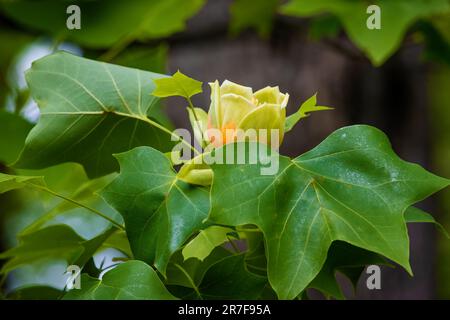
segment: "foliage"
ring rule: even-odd
[[[24,265],[47,259],[58,259],[85,267],[81,291],[71,291],[63,296],[68,299],[164,299],[174,297],[208,299],[277,297],[283,299],[292,299],[302,295],[307,288],[317,288],[327,296],[344,297],[333,275],[339,270],[355,282],[366,264],[385,263],[384,256],[410,271],[408,237],[405,222],[435,222],[429,215],[409,207],[448,185],[449,181],[429,173],[419,166],[405,162],[395,155],[386,136],[374,127],[358,125],[337,130],[315,148],[294,159],[279,156],[279,169],[275,175],[260,175],[265,158],[277,156],[269,147],[256,141],[239,141],[213,149],[211,156],[226,155],[228,146],[245,146],[248,159],[253,145],[260,149],[258,164],[210,164],[213,175],[212,186],[190,184],[182,180],[163,152],[171,146],[169,130],[147,116],[156,98],[148,93],[160,96],[181,95],[187,99],[201,91],[201,83],[178,72],[169,77],[80,58],[64,53],[55,53],[34,63],[27,77],[32,96],[39,103],[43,116],[29,134],[16,167],[44,167],[69,161],[80,162],[91,176],[101,176],[116,170],[111,158],[114,152],[121,172],[87,181],[84,186],[64,195],[44,183],[47,177],[1,174],[0,190],[4,192],[19,188],[33,188],[65,200],[22,232],[17,246],[1,254],[0,258],[9,259],[1,271],[6,274]],[[84,238],[66,224],[46,224],[47,220],[78,207],[108,221],[110,227]],[[89,261],[95,253],[106,247],[118,248],[130,260],[107,272],[100,281],[89,270]],[[291,127],[310,112],[330,109],[316,106],[315,95],[287,120]],[[122,216],[125,226],[111,212],[107,213],[98,198],[98,194]],[[120,126],[127,121],[133,121],[133,126]],[[160,150],[150,147],[155,140]]]
[[[310,151],[293,159],[280,155],[278,174],[270,176],[260,175],[264,154],[259,164],[195,164],[169,160],[174,142],[194,150],[188,142],[177,136],[163,112],[160,98],[180,96],[187,100],[187,113],[196,139],[202,147],[208,147],[208,113],[192,104],[191,96],[202,93],[202,83],[177,72],[172,76],[165,76],[166,38],[184,29],[187,20],[199,11],[206,1],[202,0],[126,1],[41,1],[22,0],[1,2],[0,10],[4,18],[23,27],[22,31],[2,29],[0,39],[9,46],[0,52],[0,101],[2,110],[12,101],[14,113],[0,110],[0,194],[0,210],[11,215],[5,219],[9,229],[4,236],[9,247],[0,256],[4,261],[0,273],[3,278],[19,278],[22,271],[49,269],[57,262],[82,267],[81,289],[68,291],[61,285],[26,281],[3,296],[9,299],[290,299],[307,297],[307,289],[316,288],[328,298],[345,299],[336,277],[337,272],[344,274],[355,286],[366,265],[396,263],[410,272],[407,223],[433,223],[445,232],[430,214],[411,206],[449,185],[449,180],[435,176],[419,166],[401,160],[393,151],[386,136],[376,128],[358,125],[339,129]],[[235,0],[231,6],[230,34],[235,35],[251,27],[264,37],[269,37],[278,13],[311,19],[310,29],[315,38],[339,36],[340,27],[376,66],[382,64],[398,49],[409,30],[421,32],[429,57],[447,62],[449,2],[445,0],[375,1],[383,11],[383,30],[372,32],[365,28],[367,16],[365,1],[313,1],[293,0],[285,4],[278,0],[262,1]],[[53,36],[56,45],[66,39],[79,45],[92,60],[61,52],[54,53],[36,61],[26,75],[28,90],[13,88],[7,75],[16,53],[33,39],[27,31]],[[296,112],[276,123],[287,132],[313,112],[332,109],[318,104],[315,95],[302,104]],[[83,29],[75,31],[65,28],[67,3],[80,5],[83,15]],[[36,126],[24,120],[20,113],[29,93],[40,108],[40,118]],[[114,266],[109,270],[93,262],[106,249],[114,249]],[[266,126],[275,116],[269,112],[259,113],[248,127]],[[266,152],[267,146],[254,141],[231,143],[234,148],[251,145]],[[278,87],[269,87],[259,91],[268,96]],[[246,92],[234,92],[244,105]],[[216,156],[226,147],[216,147],[211,155]],[[219,98],[213,104],[217,110],[221,109]],[[253,98],[249,105],[256,109],[258,105]],[[279,154],[268,150],[271,158]],[[244,87],[234,84],[234,91]]]

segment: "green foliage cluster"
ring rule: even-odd
[[[0,13],[25,28],[50,35],[59,41],[66,40],[79,44],[93,60],[59,52],[36,61],[26,75],[28,90],[13,89],[6,74],[17,52],[32,41],[30,34],[0,30],[0,40],[11,42],[10,50],[0,52],[0,102],[3,106],[13,98],[14,113],[0,110],[1,211],[10,213],[10,248],[0,254],[4,262],[0,272],[3,279],[11,275],[35,274],[58,263],[82,267],[82,289],[69,291],[24,279],[23,285],[8,294],[7,298],[90,299],[291,299],[304,297],[307,289],[316,288],[327,297],[344,298],[335,276],[337,272],[344,273],[355,285],[365,265],[397,263],[412,274],[409,262],[409,242],[406,223],[435,222],[433,218],[412,205],[449,185],[449,180],[434,175],[417,165],[405,162],[394,153],[386,136],[375,127],[353,126],[338,129],[316,147],[294,159],[280,155],[280,170],[276,176],[260,176],[260,164],[211,165],[214,175],[212,186],[199,186],[184,182],[166,154],[173,146],[173,133],[159,102],[161,97],[177,95],[188,98],[201,92],[201,83],[178,73],[171,77],[164,75],[166,46],[162,40],[184,29],[186,20],[199,11],[206,1],[134,1],[74,1],[84,8],[83,29],[78,32],[65,29],[67,1],[23,1],[1,2]],[[387,14],[385,22],[390,30],[368,35],[358,24],[367,17],[360,1],[310,1],[294,0],[280,7],[279,1],[255,1],[236,0],[232,6],[230,32],[236,34],[248,27],[256,28],[262,36],[269,36],[275,13],[312,18],[322,13],[330,14],[335,30],[343,26],[351,40],[378,66],[399,48],[403,38],[414,22],[449,12],[448,1],[378,1]],[[118,266],[100,277],[93,261],[95,255],[108,247],[116,250]],[[330,109],[318,105],[315,95],[286,120],[286,132],[312,112]],[[19,114],[29,93],[40,109],[40,120],[34,127]],[[426,24],[442,44],[448,41],[445,20]],[[153,40],[154,46],[137,46],[126,49],[129,45]],[[389,12],[400,9],[408,11],[401,19]],[[14,216],[26,217],[25,221],[15,223]],[[11,240],[17,234],[17,243]]]

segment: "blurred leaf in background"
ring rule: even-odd
[[[334,0],[292,0],[281,8],[281,12],[285,14],[301,17],[310,17],[326,13],[331,13],[337,17],[343,25],[349,38],[366,54],[375,66],[379,66],[385,62],[401,45],[404,37],[409,27],[419,19],[447,12],[450,8],[450,3],[446,0],[378,0],[371,3],[379,6],[381,10],[381,29],[377,30],[372,30],[367,27],[366,22],[369,16],[367,12],[368,3],[364,1]]]
[[[107,48],[119,42],[129,43],[137,39],[141,40],[162,38],[184,29],[186,20],[196,13],[203,5],[206,0],[159,0],[155,1],[141,0],[135,0],[131,2],[126,0],[116,0],[112,1],[104,0],[59,1],[49,0],[35,1],[29,0],[1,2],[0,8],[8,16],[28,28],[48,33],[59,39],[71,40],[83,46],[94,48]],[[82,21],[80,30],[69,30],[66,26],[67,13],[66,8],[74,3],[81,8]]]
[[[260,36],[266,38],[270,35],[275,18],[276,10],[281,0],[266,0],[262,1],[246,0],[234,0],[230,8],[231,18],[229,29],[232,35],[236,35],[246,29],[251,28],[257,31]]]

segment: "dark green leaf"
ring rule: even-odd
[[[102,196],[123,216],[134,257],[155,265],[160,272],[164,273],[171,255],[195,232],[203,228],[202,221],[206,218],[209,208],[209,193],[207,189],[190,185],[178,180],[169,160],[160,152],[148,147],[139,147],[127,152],[116,155],[121,167],[120,175],[102,192]]]
[[[61,296],[63,292],[55,288],[50,287],[46,286],[27,286],[14,291],[7,296],[6,299],[15,300],[57,300]]]
[[[244,254],[232,255],[218,261],[210,266],[204,275],[200,285],[193,290],[185,288],[171,288],[178,293],[180,298],[189,299],[212,299],[216,300],[235,299],[257,299],[262,293],[267,283],[267,278],[262,276],[256,275],[250,272],[245,268],[244,259]]]
[[[331,246],[328,252],[326,261],[319,273],[308,286],[310,288],[314,288],[322,292],[327,297],[333,297],[339,299],[343,299],[345,298],[336,279],[336,272],[339,271],[345,275],[351,280],[353,285],[355,286],[365,266],[370,265],[377,265],[386,264],[386,260],[377,254],[357,247],[352,246],[344,242],[336,241]]]
[[[0,161],[7,165],[13,162],[18,158],[19,154],[22,149],[27,135],[33,126],[21,117],[15,114],[0,110]]]
[[[106,273],[101,280],[93,278],[83,273],[81,279],[81,289],[74,289],[69,292],[62,298],[68,300],[161,300],[170,300],[177,299],[169,293],[160,280],[156,272],[149,266],[142,261],[134,260],[120,264],[112,270]]]

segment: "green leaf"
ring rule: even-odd
[[[150,1],[146,0],[134,0],[132,4],[126,0],[73,1],[72,3],[65,1],[42,0],[38,2],[31,0],[19,0],[15,1],[0,2],[0,10],[9,17],[29,28],[43,31],[61,38],[67,39],[87,47],[98,48],[103,48],[115,45],[119,41],[131,41],[135,39],[145,40],[166,37],[185,28],[185,22],[203,6],[206,0],[193,0],[189,1],[179,0]],[[66,21],[69,16],[66,12],[67,7],[71,4],[79,5],[81,12],[81,29],[69,30],[66,26]]]
[[[127,236],[125,231],[121,230],[118,230],[112,234],[111,235],[111,236],[106,239],[102,246],[105,248],[112,248],[116,249],[120,251],[130,258],[133,258],[133,256]]]
[[[43,186],[45,185],[44,181],[42,177],[30,176],[26,176],[12,175],[0,173],[0,193],[3,193],[12,190],[24,187],[28,185],[33,185]]]
[[[433,216],[426,212],[418,208],[414,207],[409,207],[405,212],[404,216],[407,223],[430,223],[435,224],[435,225],[442,233],[447,239],[450,239],[450,235],[449,234],[442,224],[438,223],[434,218]]]
[[[185,75],[179,71],[178,71],[170,77],[158,79],[155,80],[156,87],[152,94],[153,96],[160,97],[180,96],[187,99],[197,94],[202,92],[202,82],[196,80],[189,77]]]
[[[196,237],[186,244],[182,251],[183,256],[185,260],[192,258],[196,258],[202,261],[211,254],[211,253],[215,248],[228,241],[229,241],[229,234],[235,231],[229,228],[218,226],[211,226],[201,231]]]
[[[325,38],[334,38],[338,35],[342,28],[340,21],[334,16],[330,15],[323,15],[325,16],[320,16],[310,21],[308,33],[309,37],[313,40],[319,41]]]
[[[280,156],[278,174],[261,176],[261,166],[256,164],[228,165],[213,164],[214,178],[211,193],[211,210],[209,219],[213,223],[235,226],[247,224],[256,224],[264,232],[268,262],[268,274],[270,283],[281,299],[293,299],[316,277],[325,261],[331,242],[341,240],[361,248],[378,253],[398,263],[410,272],[408,237],[403,212],[414,203],[449,185],[449,180],[438,177],[428,172],[418,165],[405,162],[395,155],[386,136],[380,131],[370,126],[358,125],[337,130],[315,148],[293,160]],[[269,159],[259,159],[263,163]]]
[[[24,234],[19,236],[19,244],[15,247],[8,250],[0,254],[0,259],[8,259],[0,271],[0,274],[6,274],[17,268],[45,260],[59,259],[64,260],[69,264],[75,264],[81,267],[90,259],[110,234],[115,230],[111,228],[98,236],[89,240],[82,239],[73,229],[66,225],[55,225],[44,228],[31,233]]]
[[[82,184],[67,196],[76,203],[63,200],[49,210],[31,223],[25,229],[21,231],[21,234],[31,233],[50,225],[61,224],[66,224],[85,239],[90,239],[102,234],[112,226],[111,222],[97,215],[83,207],[80,204],[97,210],[122,225],[120,214],[108,205],[97,193],[112,181],[117,175],[114,173],[103,177],[91,180],[86,179]]]
[[[291,115],[286,118],[285,127],[285,132],[287,132],[293,129],[293,128],[297,123],[299,121],[303,118],[304,118],[308,117],[310,112],[322,111],[326,110],[330,110],[334,109],[329,107],[323,106],[317,106],[317,94],[315,94],[303,103],[300,107],[298,111]]]
[[[28,133],[33,126],[20,116],[1,110],[0,111],[0,161],[7,165],[15,161],[24,145],[25,139]]]
[[[102,192],[102,196],[123,216],[130,245],[135,258],[154,264],[163,275],[171,255],[194,233],[204,227],[203,222],[209,211],[209,194],[208,189],[193,186],[179,180],[168,159],[160,152],[148,147],[139,147],[127,152],[116,155],[121,167],[120,175]]]
[[[267,278],[253,274],[245,268],[244,259],[244,253],[237,255],[232,255],[218,261],[210,266],[204,275],[200,285],[194,290],[184,288],[172,288],[173,291],[177,291],[180,298],[187,299],[200,299],[211,300],[209,299],[220,300],[233,299],[246,300],[257,299],[262,293],[267,283]]]
[[[81,289],[74,289],[65,294],[63,299],[68,300],[172,300],[177,299],[169,293],[160,280],[156,272],[149,266],[142,261],[134,260],[120,264],[116,267],[104,275],[101,280],[93,278],[83,273],[81,279]]]
[[[277,8],[280,3],[280,0],[267,0],[263,1],[243,0],[235,0],[230,7],[231,18],[230,25],[230,32],[235,35],[248,28],[253,28],[258,32],[261,37],[268,37],[272,29]]]
[[[193,289],[197,288],[201,283],[206,272],[215,264],[232,255],[233,254],[222,246],[217,247],[202,261],[196,258],[190,258],[186,260],[183,257],[181,250],[176,251],[172,256],[168,265],[166,275],[165,284],[169,286],[181,286]]]
[[[242,254],[228,257],[216,264],[215,264],[207,271],[199,288],[200,293],[204,299],[214,299],[218,300],[223,299],[241,299],[246,300],[257,299],[263,290],[267,282],[267,278],[256,275],[245,269],[244,262],[245,256]],[[226,281],[222,281],[222,279],[226,279]]]
[[[377,0],[369,3],[364,1],[332,0],[318,0],[314,1],[304,0],[292,0],[281,8],[282,13],[302,17],[309,17],[318,15],[325,12],[331,13],[339,18],[345,29],[350,39],[367,55],[374,65],[378,66],[382,64],[399,48],[408,29],[414,22],[422,18],[431,16],[449,10],[450,6],[447,0]],[[366,22],[370,15],[366,13],[367,9],[369,5],[378,5],[381,10],[381,29],[372,30],[368,28]]]
[[[63,292],[55,288],[47,286],[27,286],[18,289],[8,295],[5,299],[12,300],[57,300],[61,296]]]
[[[82,254],[84,250],[83,243],[85,240],[76,234],[70,227],[63,225],[56,225],[25,235],[20,238],[20,245],[0,254],[0,259],[10,259],[3,266],[0,272],[4,274],[20,266],[44,259],[58,258],[66,260],[69,264],[73,264]]]
[[[366,265],[377,265],[386,264],[386,260],[377,254],[348,244],[344,242],[337,241],[332,243],[327,255],[327,258],[320,272],[308,286],[308,288],[314,288],[320,291],[328,298],[333,297],[339,299],[345,299],[340,287],[336,279],[336,273],[340,272],[347,276],[351,280],[355,289],[358,280]]]
[[[15,166],[21,168],[41,168],[64,162],[77,162],[82,164],[90,177],[100,176],[118,170],[117,163],[110,154],[128,150],[136,146],[149,145],[167,152],[172,145],[169,134],[157,128],[158,124],[147,117],[158,99],[148,94],[154,87],[153,80],[162,77],[162,75],[84,59],[61,51],[34,62],[26,77],[33,97],[41,108],[41,116],[39,122],[32,130],[27,138],[24,150]]]

